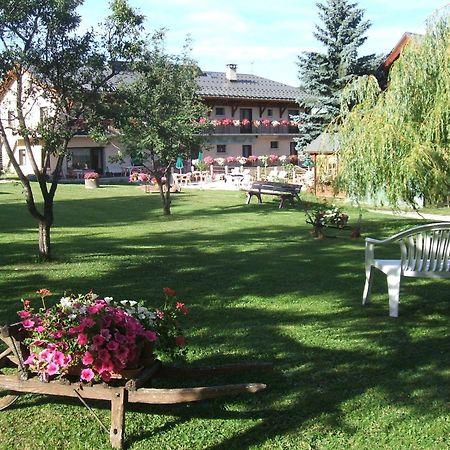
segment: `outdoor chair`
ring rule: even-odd
[[[389,303],[389,316],[398,317],[400,282],[402,276],[418,278],[450,278],[450,221],[419,226],[406,230],[384,240],[378,240],[366,237],[365,264],[365,272],[366,276],[362,304],[369,302],[373,278],[373,268],[378,269],[387,275]],[[400,245],[400,259],[375,259],[374,250],[376,245],[380,246],[398,241]]]

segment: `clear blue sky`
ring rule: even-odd
[[[192,57],[197,61],[203,70],[216,71],[224,71],[227,63],[237,63],[239,73],[250,73],[295,86],[299,84],[296,64],[297,56],[303,51],[321,51],[320,46],[313,36],[314,24],[320,24],[315,0],[268,1],[260,0],[165,0],[161,1],[149,0],[129,0],[130,5],[138,9],[147,19],[147,28],[149,32],[160,28],[167,28],[167,50],[172,53],[179,53],[186,36],[190,35],[193,41]],[[399,40],[404,32],[424,32],[426,19],[436,10],[448,4],[449,0],[351,0],[365,11],[365,18],[371,21],[372,26],[367,34],[368,39],[361,49],[361,54],[378,53],[388,53]],[[107,12],[108,1],[86,0],[80,11],[86,26],[95,26]]]

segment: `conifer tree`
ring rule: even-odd
[[[299,121],[299,129],[300,133],[299,148],[302,149],[323,131],[326,126],[339,114],[340,102],[340,93],[344,86],[351,80],[354,75],[361,75],[373,72],[379,59],[372,55],[358,57],[358,50],[366,39],[365,34],[371,25],[369,21],[364,20],[364,10],[358,8],[356,3],[351,3],[347,0],[326,0],[316,4],[319,9],[319,16],[324,26],[317,26],[313,36],[325,47],[325,53],[313,52],[303,52],[299,57],[298,63],[301,88],[312,96],[299,102],[308,112],[300,114]]]

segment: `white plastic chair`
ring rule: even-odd
[[[366,276],[362,304],[369,302],[373,278],[373,268],[378,269],[387,275],[389,302],[389,316],[398,317],[399,296],[401,276],[419,278],[450,278],[450,222],[441,222],[415,227],[397,234],[384,240],[378,240],[366,237],[365,264],[365,272]],[[379,259],[374,259],[374,245],[383,245],[397,241],[400,245],[400,259],[391,260]]]

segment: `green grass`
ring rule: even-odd
[[[301,207],[278,210],[276,201],[245,205],[243,192],[188,191],[174,196],[172,217],[162,217],[159,197],[130,186],[110,186],[88,191],[82,185],[61,185],[58,190],[52,239],[55,261],[48,264],[37,262],[37,226],[26,210],[19,185],[1,184],[0,195],[0,322],[14,321],[20,298],[32,296],[35,290],[44,286],[59,295],[68,288],[82,293],[90,289],[120,299],[148,299],[149,303],[158,306],[163,286],[173,287],[192,310],[186,324],[189,346],[188,362],[194,364],[216,364],[249,360],[274,361],[275,371],[268,373],[251,372],[210,380],[217,383],[266,382],[269,388],[261,393],[190,404],[170,406],[130,405],[126,417],[126,443],[129,449],[359,449],[450,449],[449,289],[448,281],[405,280],[402,284],[400,318],[389,319],[386,285],[382,274],[376,274],[371,305],[362,308],[364,241],[350,239],[347,231],[332,239],[314,240]],[[0,413],[0,449],[109,449],[109,439],[79,402],[35,395],[24,395],[10,408]],[[363,212],[363,234],[382,238],[415,224],[414,220]],[[109,428],[109,405],[93,402],[96,412]],[[358,211],[345,207],[353,220]]]

